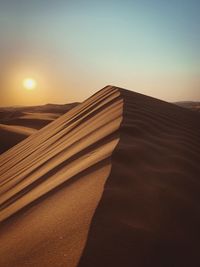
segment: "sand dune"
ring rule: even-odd
[[[0,108],[0,153],[4,152],[18,143],[37,130],[40,129],[46,125],[59,117],[77,105],[79,103],[72,103],[70,104],[63,105],[49,104],[41,106],[26,107]]]
[[[150,266],[165,267],[200,266],[199,252],[200,220],[199,202],[200,198],[200,117],[198,113],[149,97],[115,87],[107,86],[87,100],[27,138],[0,156],[0,218],[2,222],[1,229],[0,266],[12,267],[35,266],[77,266],[81,267],[124,266]]]

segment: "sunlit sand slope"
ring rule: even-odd
[[[110,172],[111,167],[110,157],[119,139],[119,134],[118,130],[122,119],[123,101],[119,91],[115,88],[107,87],[53,122],[43,128],[0,156],[0,218],[2,222],[1,233],[0,262],[0,266],[76,266],[85,244],[89,227],[93,214],[102,194],[104,183]]]
[[[200,184],[200,118],[199,114],[171,104],[125,90],[120,90],[124,102],[123,109],[123,119],[120,129],[120,140],[112,156],[112,170],[106,183],[103,195],[93,218],[86,246],[78,267],[124,266],[129,267],[173,267],[195,267],[200,266]]]

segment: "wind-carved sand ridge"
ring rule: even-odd
[[[71,266],[87,267],[134,266],[139,267],[200,266],[199,254],[200,218],[200,117],[198,113],[149,97],[115,87],[107,86],[87,100],[34,134],[0,156],[0,217],[2,222],[1,231],[0,266],[36,266]]]

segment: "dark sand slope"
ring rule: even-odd
[[[194,112],[148,97],[120,89],[124,101],[123,120],[120,129],[120,140],[112,156],[112,168],[111,173],[106,183],[103,195],[93,218],[86,246],[78,267],[103,267],[114,266],[139,267],[143,266],[148,267],[195,267],[200,266],[200,145],[200,116]]]
[[[122,119],[123,101],[119,91],[115,88],[107,87],[70,111],[23,141],[0,156],[0,218],[2,222],[0,230],[1,239],[0,254],[0,266],[7,267],[15,267],[32,266],[39,267],[50,266],[54,267],[59,266],[77,266],[80,257],[85,244],[91,220],[94,212],[102,194],[105,181],[111,170],[110,157],[119,139],[118,130]]]
[[[71,109],[79,103],[70,103],[72,104],[59,105],[53,104],[49,104],[41,106],[23,107],[0,108],[0,154],[4,152],[26,138],[37,130],[40,129]]]
[[[200,266],[200,204],[200,117],[198,113],[152,98],[114,87],[108,86],[69,112],[32,135],[0,156],[0,216],[2,223],[0,230],[1,239],[0,254],[0,266],[7,267],[41,266],[60,267],[109,267],[113,266],[122,267],[193,267]]]

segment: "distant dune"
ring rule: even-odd
[[[77,105],[79,103],[70,103],[72,104],[59,105],[53,104],[49,104],[41,106],[23,107],[18,107],[0,108],[0,153],[2,153],[26,138],[37,130],[40,129]]]
[[[184,101],[180,102],[176,102],[175,104],[177,104],[179,106],[190,109],[194,111],[200,112],[200,102],[190,101]]]
[[[0,156],[0,219],[2,223],[0,230],[1,239],[0,254],[0,266],[11,267],[47,267],[112,267],[172,267],[200,267],[199,249],[200,223],[200,114],[166,102],[126,90],[111,86],[107,86],[88,99],[21,142]]]

